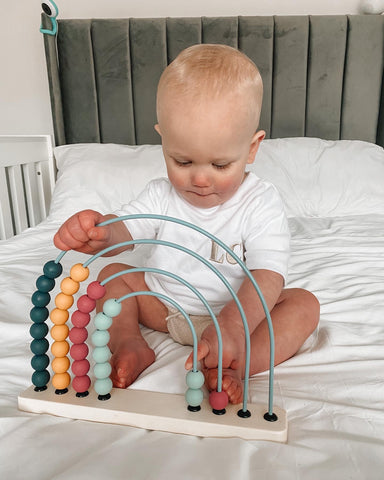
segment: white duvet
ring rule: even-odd
[[[31,385],[29,321],[30,298],[43,265],[58,255],[51,238],[61,221],[76,209],[90,206],[105,211],[112,210],[128,190],[133,197],[150,177],[164,174],[158,147],[85,146],[61,147],[56,152],[60,172],[49,218],[39,226],[0,244],[0,478],[6,480],[27,479],[214,479],[382,479],[384,464],[384,226],[384,155],[381,148],[360,142],[324,142],[313,139],[265,141],[254,169],[277,185],[286,204],[292,235],[292,252],[288,285],[307,288],[317,295],[321,304],[320,330],[306,343],[297,355],[275,369],[275,404],[285,409],[288,416],[288,440],[286,444],[230,438],[222,439],[194,437],[22,412],[17,409],[17,395]],[[182,394],[186,390],[183,363],[191,348],[178,345],[167,335],[143,328],[143,334],[157,355],[157,361],[141,375],[132,388]],[[267,400],[268,374],[264,373],[251,377],[249,401],[259,403]],[[73,264],[85,258],[80,254],[69,252],[62,261],[66,274]],[[109,184],[114,194],[92,190],[99,183]],[[95,277],[100,267],[111,259],[100,259],[90,275]],[[130,177],[124,179],[118,170],[125,171],[131,164]],[[123,185],[109,183],[109,175],[118,177]],[[140,264],[139,250],[128,262]],[[103,158],[106,171],[101,172],[97,162]],[[79,181],[79,175],[85,175],[85,181]]]

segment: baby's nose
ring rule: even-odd
[[[209,186],[211,182],[210,179],[209,175],[202,169],[198,169],[192,173],[192,181],[193,185],[200,187],[205,187]]]

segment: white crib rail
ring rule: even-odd
[[[20,233],[27,228],[37,225],[47,216],[55,180],[54,164],[51,137],[47,135],[37,135],[33,136],[0,136],[0,241]]]

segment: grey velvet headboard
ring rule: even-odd
[[[155,102],[156,86],[162,70],[183,48],[196,43],[224,43],[243,50],[258,66],[263,77],[265,93],[260,127],[266,130],[269,138],[300,136],[309,136],[327,139],[359,139],[384,145],[383,67],[384,16],[341,16],[263,16],[243,17],[68,20],[59,21],[57,39],[45,34],[45,44],[56,144],[92,142],[131,144],[159,143],[159,138],[152,126],[156,123]],[[43,23],[50,29],[50,21],[43,14]]]

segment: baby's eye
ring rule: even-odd
[[[231,165],[228,163],[226,164],[213,164],[213,165],[215,168],[220,170],[228,168]]]
[[[176,160],[175,158],[174,162],[175,160],[176,165],[181,167],[185,167],[191,164],[191,162],[190,161],[186,161]]]

